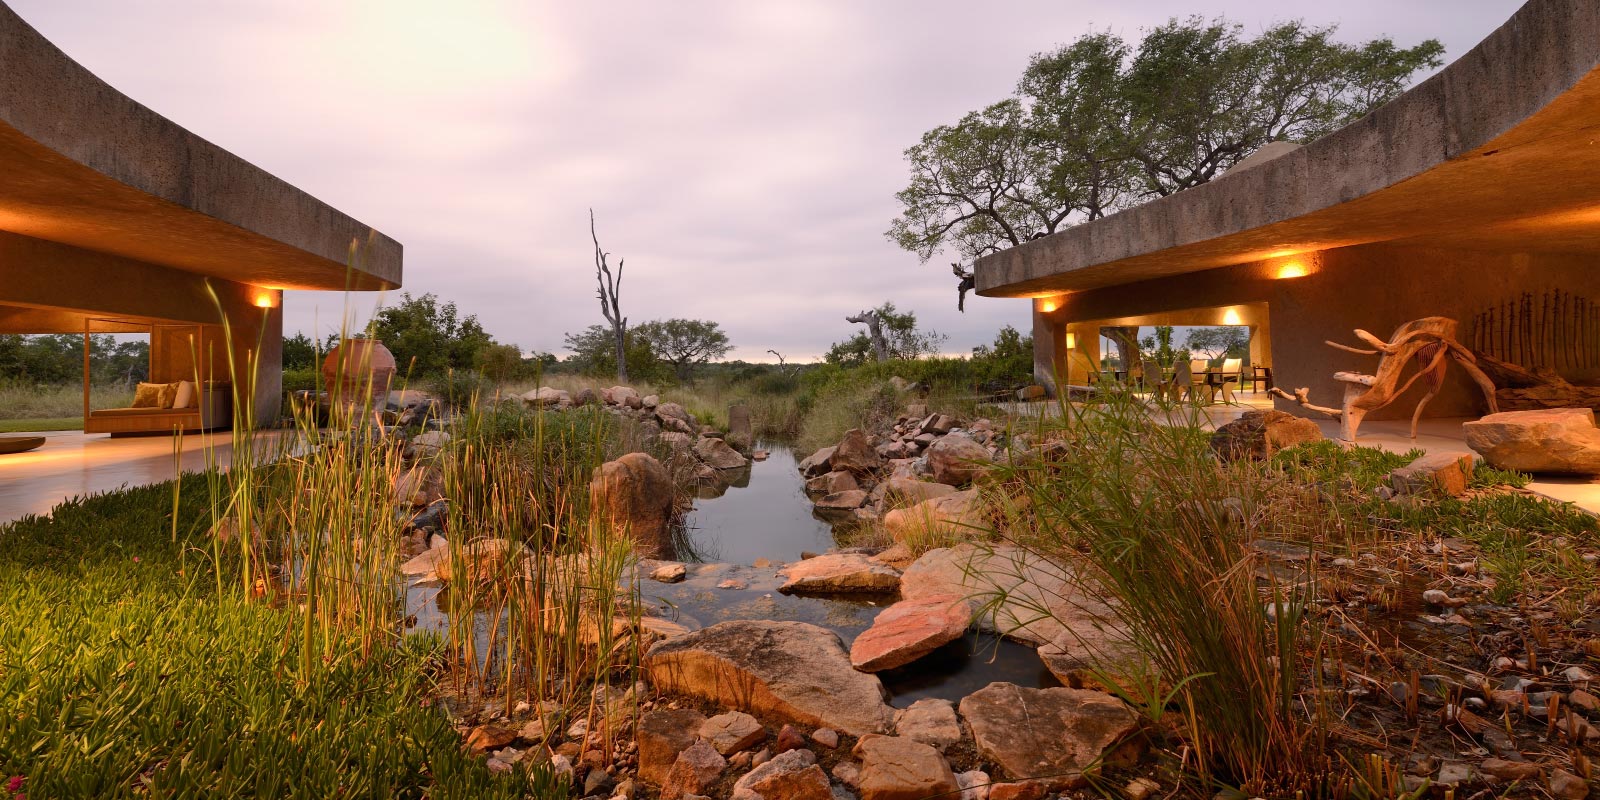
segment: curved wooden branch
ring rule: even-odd
[[[1309,403],[1309,387],[1297,388],[1293,396],[1277,386],[1267,390],[1270,395],[1293,402],[1309,410],[1324,414],[1335,419],[1340,419],[1343,415],[1343,410]]]

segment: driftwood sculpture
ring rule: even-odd
[[[1443,317],[1428,317],[1402,324],[1387,343],[1358,328],[1354,334],[1374,349],[1362,349],[1328,341],[1328,345],[1346,351],[1366,355],[1381,355],[1374,375],[1345,372],[1336,372],[1334,378],[1345,385],[1342,407],[1337,409],[1309,403],[1308,388],[1299,388],[1292,395],[1277,388],[1269,390],[1272,395],[1295,402],[1309,409],[1341,420],[1340,439],[1353,442],[1364,416],[1395,401],[1419,379],[1423,379],[1428,387],[1412,414],[1410,435],[1414,440],[1422,411],[1440,391],[1449,361],[1457,362],[1477,384],[1485,396],[1491,413],[1497,411],[1495,385],[1477,364],[1473,353],[1456,340],[1457,320]],[[1407,365],[1414,360],[1419,370],[1401,385]]]

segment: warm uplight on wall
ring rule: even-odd
[[[254,299],[254,305],[260,308],[267,309],[276,307],[278,304],[278,295],[276,291],[272,290],[258,290]]]
[[[1231,326],[1242,325],[1242,320],[1237,310],[1231,308],[1226,310],[1223,316],[1223,324]]]
[[[1069,332],[1065,334],[1065,345],[1066,349],[1075,349],[1076,345],[1075,333]]]
[[[1310,270],[1303,262],[1297,261],[1293,261],[1280,265],[1277,269],[1275,277],[1278,279],[1288,279],[1304,277],[1310,274]]]

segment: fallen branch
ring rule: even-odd
[[[1309,387],[1298,388],[1292,395],[1277,387],[1273,387],[1267,391],[1270,395],[1293,402],[1309,410],[1324,414],[1335,419],[1340,419],[1343,415],[1343,410],[1314,404],[1308,401]]]

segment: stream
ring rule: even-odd
[[[822,553],[835,545],[830,524],[813,516],[795,454],[784,444],[763,441],[755,447],[769,451],[769,459],[751,465],[747,485],[743,476],[720,496],[699,498],[684,523],[684,543],[702,563],[689,565],[689,578],[675,585],[644,580],[640,594],[663,615],[694,629],[730,620],[757,619],[808,622],[835,632],[848,648],[856,636],[870,626],[877,613],[898,598],[894,595],[786,595],[776,591],[782,580],[776,575],[782,564],[800,559],[803,553]],[[990,683],[1002,680],[1026,687],[1059,686],[1031,647],[981,634],[971,633],[904,667],[879,673],[892,705],[901,709],[927,696],[957,701]],[[729,578],[742,582],[747,589],[723,589],[716,586]]]
[[[896,594],[804,596],[780,594],[778,572],[784,563],[800,560],[803,552],[822,553],[836,545],[829,524],[815,517],[793,452],[785,444],[761,443],[756,446],[771,453],[767,460],[755,463],[726,487],[703,493],[685,519],[680,544],[688,571],[686,580],[672,585],[646,579],[639,581],[640,596],[650,613],[675,621],[692,630],[731,620],[804,621],[835,632],[848,650],[855,637],[870,626],[879,611],[898,600]],[[1060,685],[1031,647],[973,632],[905,666],[878,673],[893,707],[904,708],[922,698],[941,698],[955,702],[997,680],[1035,689]],[[415,622],[414,630],[447,632],[449,623],[440,588],[408,578],[405,595],[406,611]],[[476,614],[475,633],[486,651],[490,624],[485,614]],[[731,578],[744,588],[718,588]]]

